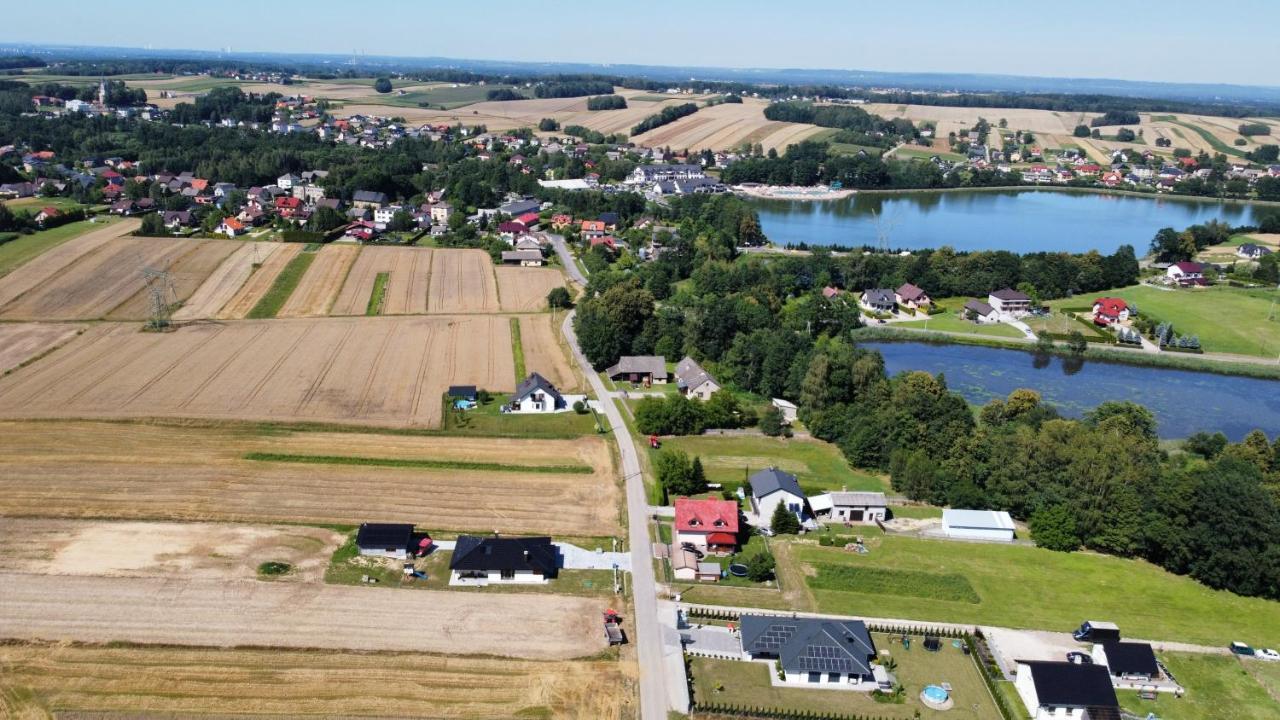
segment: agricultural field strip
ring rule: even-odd
[[[431,278],[429,286],[428,312],[445,314],[458,313],[490,313],[499,311],[498,291],[492,262],[486,253],[478,249],[453,252],[436,252],[432,254]]]
[[[435,427],[440,420],[441,394],[448,384],[473,384],[496,391],[511,391],[514,386],[508,319],[488,316],[436,317],[417,316],[412,318],[303,320],[190,326],[175,333],[148,336],[136,332],[136,326],[98,325],[49,360],[21,370],[0,382],[0,414],[12,417],[110,417],[175,416],[273,420],[311,420]]]
[[[547,295],[553,288],[565,286],[565,279],[560,270],[551,268],[534,268],[503,266],[498,266],[493,269],[496,274],[498,294],[501,310],[505,312],[536,312],[547,308]]]
[[[88,233],[66,242],[39,255],[0,279],[0,310],[27,292],[47,282],[81,258],[94,252],[116,238],[124,236],[138,229],[140,221],[126,220]]]
[[[244,319],[253,309],[274,284],[276,279],[284,269],[302,250],[303,246],[296,244],[269,244],[270,252],[263,255],[261,268],[252,271],[250,275],[233,296],[215,314],[216,319]]]
[[[362,248],[352,245],[325,245],[318,253],[316,258],[277,315],[282,318],[315,317],[327,315],[332,307],[345,280]]]
[[[365,315],[378,273],[389,273],[381,315],[426,314],[433,253],[452,251],[418,248],[379,247],[363,247],[344,283],[331,312],[332,315]]]
[[[526,368],[530,372],[537,372],[544,376],[563,392],[575,392],[584,386],[578,369],[568,361],[566,351],[560,344],[560,335],[556,331],[549,314],[533,315],[518,318]]]
[[[230,255],[245,248],[242,242],[214,240],[205,241],[186,252],[167,268],[173,291],[172,301],[184,302],[215,272]],[[106,319],[115,320],[136,320],[148,317],[151,311],[151,296],[145,285],[109,313]]]
[[[596,654],[606,645],[598,624],[603,602],[576,596],[471,594],[424,590],[414,593],[355,586],[166,578],[124,578],[32,575],[0,572],[0,637],[27,640],[106,642],[118,641],[209,646],[256,646],[481,654],[532,659],[564,660]],[[407,618],[412,618],[413,632],[405,631]]]
[[[86,326],[77,324],[7,323],[0,325],[0,375],[56,347],[75,337]]]
[[[212,318],[234,298],[255,271],[254,265],[265,261],[283,246],[276,244],[246,242],[225,259],[186,300],[181,308],[174,313],[174,320],[184,320]]]

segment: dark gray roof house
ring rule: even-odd
[[[742,615],[741,620],[741,638],[743,651],[757,658],[776,658],[780,667],[788,674],[830,673],[866,677],[873,676],[871,661],[877,657],[877,651],[864,623],[860,621],[843,621],[813,618],[793,618],[780,616]]]
[[[799,485],[796,476],[772,467],[754,473],[748,479],[753,496],[757,498],[763,498],[775,492],[782,491],[788,492],[804,499],[804,494]]]
[[[863,303],[868,306],[876,310],[886,311],[890,311],[896,308],[896,300],[894,290],[879,288],[866,290],[863,294]]]
[[[447,391],[448,397],[475,401],[478,396],[478,391],[476,386],[472,385],[455,385],[449,387]]]
[[[995,310],[991,306],[984,302],[974,299],[965,302],[964,309],[973,313],[981,317],[988,317],[994,314]]]
[[[1120,720],[1119,705],[1107,668],[1100,665],[1050,661],[1018,661],[1019,682],[1022,686],[1021,675],[1024,668],[1031,674],[1031,687],[1034,691],[1037,708],[1027,708],[1034,713],[1039,708],[1085,709],[1090,720]]]
[[[511,573],[532,573],[549,579],[556,576],[559,565],[559,553],[549,537],[521,537],[511,538],[462,535],[457,538],[450,563],[451,571],[470,573],[506,572]]]
[[[552,383],[538,373],[534,371],[518,385],[511,399],[511,404],[520,404],[523,400],[541,392],[553,400],[555,407],[560,407],[564,405],[564,400],[562,395]]]
[[[509,216],[516,216],[530,212],[537,212],[541,206],[539,202],[535,200],[521,200],[507,203],[500,206],[497,211]]]
[[[696,390],[706,384],[711,382],[717,390],[720,386],[713,376],[691,357],[685,356],[675,367],[675,374],[679,388],[686,393]]]
[[[619,358],[618,363],[606,369],[606,374],[610,379],[617,380],[621,379],[633,382],[640,382],[647,376],[651,381],[660,382],[666,382],[668,375],[665,356],[624,356]]]
[[[1149,679],[1158,677],[1160,673],[1156,658],[1152,648],[1148,643],[1115,641],[1102,643],[1102,651],[1105,655],[1105,664],[1112,676],[1116,677]]]
[[[388,201],[387,195],[381,192],[361,190],[357,190],[353,196],[353,202],[362,203],[375,203],[379,205],[385,205]]]
[[[990,296],[999,300],[1007,302],[1028,302],[1032,299],[1024,293],[1010,288],[1004,288],[990,293]]]
[[[408,551],[412,539],[413,524],[361,523],[356,536],[356,544],[363,554],[379,554],[402,555]]]
[[[1237,247],[1236,255],[1247,258],[1256,259],[1272,253],[1272,251],[1268,248],[1251,243],[1246,243]]]

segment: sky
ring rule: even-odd
[[[274,5],[256,0],[227,0],[193,10],[182,0],[128,0],[124,3],[2,0],[4,22],[0,24],[0,45],[9,42],[247,51],[307,52],[530,61],[974,73],[1269,85],[1280,85],[1280,43],[1247,29],[1280,27],[1280,2],[1273,0],[1166,0],[1156,3],[1103,0],[798,0],[766,2],[755,0],[550,0],[446,2],[439,0],[312,0]]]

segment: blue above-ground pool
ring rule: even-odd
[[[949,698],[949,693],[943,688],[937,685],[928,685],[922,691],[922,696],[928,700],[938,704],[945,703]]]

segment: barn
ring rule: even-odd
[[[956,509],[946,509],[943,513],[943,531],[948,538],[1011,542],[1014,538],[1014,523],[1009,513],[1002,511]]]

